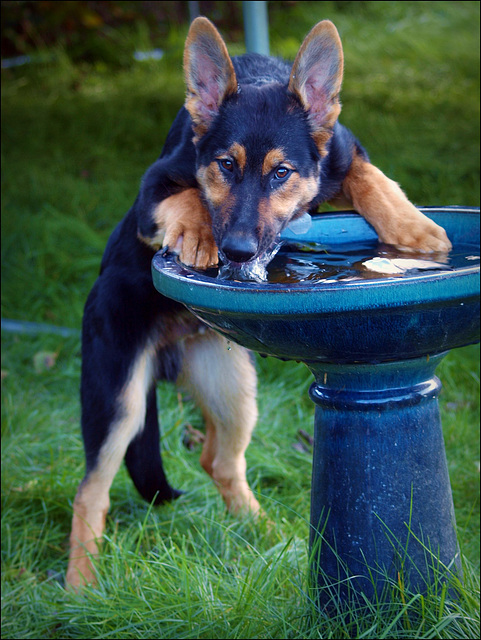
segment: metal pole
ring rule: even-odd
[[[196,0],[191,1],[189,0],[188,2],[189,12],[189,16],[190,22],[191,22],[200,15],[199,2]]]
[[[243,9],[246,47],[248,53],[256,53],[265,55],[269,55],[269,35],[268,26],[267,5],[267,1],[243,1]]]

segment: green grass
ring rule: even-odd
[[[188,451],[181,442],[184,423],[201,427],[200,413],[168,384],[159,386],[165,464],[172,484],[188,492],[175,504],[151,510],[138,496],[123,468],[113,485],[98,587],[81,597],[63,592],[72,501],[84,469],[80,437],[78,387],[80,366],[79,339],[43,334],[33,336],[2,334],[2,633],[7,638],[342,638],[479,637],[479,347],[468,347],[450,353],[436,372],[443,382],[441,412],[459,536],[465,564],[465,583],[458,602],[436,589],[422,598],[393,584],[388,602],[345,614],[317,615],[309,600],[307,551],[311,455],[294,447],[299,427],[312,433],[313,406],[307,394],[312,375],[301,365],[258,359],[260,420],[248,452],[249,480],[267,513],[269,522],[238,521],[226,513],[216,491],[198,463],[199,451]],[[96,276],[103,248],[114,225],[134,201],[143,172],[157,156],[183,96],[181,65],[183,29],[170,35],[163,61],[112,68],[103,64],[72,64],[65,51],[56,51],[56,61],[2,72],[2,317],[79,328],[84,300]],[[366,145],[374,162],[400,183],[417,204],[479,204],[479,4],[474,2],[302,3],[270,4],[272,52],[293,57],[303,36],[318,19],[330,17],[339,27],[347,56],[342,119]],[[44,353],[57,355],[53,368],[42,366]]]
[[[226,514],[220,498],[198,463],[198,451],[187,451],[182,443],[182,426],[187,422],[200,426],[199,415],[189,402],[180,402],[170,385],[161,385],[164,457],[171,482],[189,492],[174,504],[151,510],[139,499],[124,469],[117,476],[111,494],[112,503],[99,570],[100,584],[81,598],[64,592],[62,586],[65,569],[72,500],[83,469],[81,446],[78,435],[78,341],[70,339],[7,336],[4,340],[4,367],[8,372],[3,391],[3,514],[2,537],[3,561],[3,635],[7,637],[91,638],[120,637],[193,638],[412,637],[476,637],[476,602],[479,542],[476,454],[472,451],[473,428],[477,423],[476,349],[470,347],[449,355],[438,369],[445,386],[442,398],[443,420],[461,544],[466,558],[466,581],[459,603],[449,598],[440,612],[442,591],[420,597],[393,586],[390,601],[381,607],[369,606],[351,622],[339,611],[313,625],[307,580],[307,549],[311,455],[294,449],[299,425],[311,431],[314,410],[307,395],[311,375],[301,365],[259,360],[260,394],[260,421],[248,453],[249,479],[265,509],[270,522],[240,522]],[[55,368],[39,373],[35,372],[31,359],[39,350],[60,351]],[[457,418],[451,404],[462,402]]]

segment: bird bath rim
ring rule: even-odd
[[[252,315],[297,315],[302,316],[347,311],[388,308],[395,306],[408,306],[433,302],[442,304],[446,301],[461,300],[476,293],[476,284],[480,271],[480,265],[405,275],[401,279],[382,275],[366,280],[342,281],[324,281],[311,284],[304,282],[297,284],[243,282],[221,280],[184,266],[173,256],[165,256],[160,252],[154,256],[152,270],[156,288],[168,297],[193,308]],[[327,245],[354,244],[359,241],[373,240],[377,237],[372,227],[356,212],[347,211],[314,215],[311,230],[302,235],[292,235],[288,230],[282,234],[282,239],[300,241],[313,239]],[[461,242],[475,246],[480,246],[471,238],[479,238],[479,207],[422,207],[421,211],[446,229],[454,244]],[[348,223],[348,231],[344,231],[344,223]]]

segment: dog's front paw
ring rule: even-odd
[[[375,228],[380,241],[394,246],[398,249],[404,251],[416,251],[426,253],[448,253],[452,247],[444,229],[432,221],[410,202],[397,183],[387,177],[376,167],[358,155],[355,155],[348,173],[343,183],[339,201],[345,204],[346,200]]]
[[[167,225],[164,239],[163,246],[168,246],[171,251],[179,255],[180,261],[185,265],[201,269],[205,269],[217,265],[218,261],[218,250],[212,235],[210,225],[197,219],[197,220],[190,219],[186,225],[184,220],[175,219],[171,225]]]
[[[171,251],[179,255],[180,261],[187,266],[203,269],[218,265],[218,250],[212,232],[211,216],[200,200],[198,189],[191,188],[169,197],[162,201],[157,207],[154,213],[154,217],[161,233],[163,247],[168,246]]]
[[[444,229],[435,223],[407,201],[404,206],[389,218],[389,223],[379,232],[379,239],[383,242],[393,245],[399,250],[404,251],[416,251],[424,253],[447,253],[451,250],[452,245]]]

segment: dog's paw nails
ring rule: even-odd
[[[181,256],[182,255],[183,243],[183,236],[180,236],[175,243],[171,248],[171,252],[176,254],[177,255]]]
[[[182,252],[183,242],[183,236],[181,235],[178,236],[170,234],[166,234],[162,246],[162,250],[164,254],[169,253],[181,256]]]
[[[217,248],[214,244],[214,248],[210,247],[203,247],[198,250],[194,266],[199,269],[206,269],[211,268],[217,266],[218,262],[218,253]]]
[[[179,253],[180,260],[184,265],[198,269],[203,270],[214,267],[218,264],[218,256],[217,247],[209,243],[193,243],[188,241],[183,243],[182,249]]]
[[[430,252],[435,252],[448,253],[452,248],[452,244],[445,233],[442,237],[434,237],[430,243]]]

